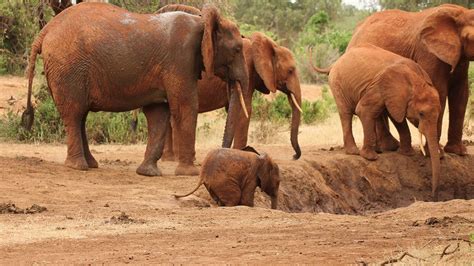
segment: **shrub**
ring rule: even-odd
[[[278,94],[276,98],[272,101],[266,99],[259,93],[255,93],[253,97],[252,106],[252,119],[258,121],[268,121],[275,124],[283,124],[288,122],[291,118],[291,107],[288,102],[286,95],[282,94]],[[302,118],[302,122],[306,124],[311,124],[316,122],[323,121],[328,118],[330,114],[336,110],[335,106],[335,102],[333,98],[330,94],[327,86],[324,86],[322,92],[322,99],[312,102],[303,99],[302,105],[303,113]]]

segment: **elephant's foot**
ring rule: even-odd
[[[448,153],[453,153],[458,155],[463,156],[467,155],[467,149],[465,145],[461,143],[455,144],[448,142],[444,148],[444,151]]]
[[[87,163],[85,159],[81,157],[79,158],[72,158],[68,157],[65,161],[65,165],[70,168],[84,171],[89,169],[88,163]]]
[[[187,164],[179,163],[176,169],[175,170],[175,175],[180,175],[195,176],[200,174],[200,169],[192,164],[191,165]]]
[[[384,151],[396,151],[399,147],[400,146],[399,141],[394,138],[394,137],[390,135],[391,136],[387,136],[381,139],[379,145],[381,150]]]
[[[379,159],[377,154],[373,149],[363,148],[362,148],[360,152],[360,155],[364,158],[371,161]]]
[[[398,151],[401,154],[407,156],[413,156],[415,153],[415,151],[412,146],[407,146],[405,147],[401,146]]]
[[[91,155],[90,157],[88,156],[86,156],[86,161],[89,168],[98,168],[98,163],[95,158]]]
[[[148,163],[144,162],[137,168],[136,172],[137,174],[145,176],[161,176],[162,174],[158,167],[157,167],[156,163]]]
[[[358,155],[360,154],[359,149],[355,146],[351,147],[346,147],[345,150],[346,154],[351,155]]]

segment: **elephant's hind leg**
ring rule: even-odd
[[[137,174],[148,176],[160,176],[161,172],[157,166],[157,162],[162,156],[166,133],[170,118],[170,113],[168,104],[163,103],[161,104],[154,104],[143,107],[143,111],[146,117],[148,126],[148,138],[144,161],[141,164],[136,170]]]
[[[162,161],[175,161],[175,154],[173,140],[173,130],[171,125],[171,121],[170,121],[167,126],[167,131],[165,139],[165,143],[162,157],[161,158]]]
[[[343,133],[344,146],[346,154],[354,155],[358,155],[359,154],[359,150],[356,145],[353,135],[352,130],[352,113],[339,111],[340,118],[342,127]]]
[[[84,116],[84,118],[82,120],[81,129],[81,133],[83,148],[85,158],[89,168],[98,168],[98,163],[95,159],[91,153],[89,148],[87,136],[86,131],[86,121],[88,113],[87,112]]]
[[[67,137],[67,157],[65,161],[66,166],[74,169],[83,170],[88,170],[89,167],[85,157],[84,150],[84,146],[82,134],[82,124],[84,113],[82,112],[80,113],[69,110],[64,110],[59,104],[58,109],[63,119],[65,125]]]

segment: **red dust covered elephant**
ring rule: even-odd
[[[418,12],[408,12],[397,10],[389,10],[376,13],[367,18],[358,25],[348,46],[348,50],[364,43],[369,43],[411,59],[418,63],[428,74],[439,93],[441,107],[441,111],[438,121],[438,137],[440,137],[444,110],[447,97],[449,102],[449,120],[448,141],[444,149],[447,152],[462,155],[466,154],[466,148],[462,142],[462,132],[469,91],[468,84],[468,74],[469,62],[474,59],[474,10],[455,5],[446,4]],[[399,146],[382,122],[377,124],[377,134],[383,150],[394,150]]]
[[[88,112],[106,111],[115,112],[127,111],[142,107],[148,122],[148,141],[144,160],[137,170],[139,174],[153,176],[161,174],[156,164],[162,154],[167,125],[171,114],[178,131],[179,163],[175,171],[176,175],[197,175],[200,171],[192,164],[195,153],[195,133],[198,106],[197,95],[197,82],[203,70],[208,71],[229,82],[232,92],[247,87],[248,73],[242,50],[242,38],[235,24],[223,18],[215,7],[207,6],[202,9],[202,17],[182,12],[173,12],[162,14],[135,14],[110,4],[96,3],[82,3],[65,10],[50,21],[43,29],[32,45],[31,55],[29,61],[29,81],[27,109],[24,114],[23,119],[27,128],[31,128],[33,117],[33,109],[31,105],[31,90],[37,53],[43,55],[45,73],[51,94],[66,128],[68,146],[66,165],[75,169],[85,170],[99,166],[90,152],[85,131],[85,123]],[[230,113],[239,105],[237,93],[231,93]],[[233,123],[226,123],[229,132],[233,129]]]

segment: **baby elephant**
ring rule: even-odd
[[[412,152],[410,133],[405,118],[417,126],[420,133],[426,136],[432,163],[432,196],[436,200],[440,169],[437,122],[441,107],[438,93],[427,74],[416,62],[375,46],[367,44],[351,48],[328,69],[319,69],[313,66],[317,72],[329,73],[329,83],[336,102],[342,125],[345,151],[349,154],[359,154],[352,132],[352,115],[357,113],[363,126],[364,140],[360,155],[369,160],[377,160],[376,147],[376,131],[375,126],[376,120],[383,119],[381,114],[387,112],[400,134],[401,152],[408,154]]]
[[[200,180],[196,188],[186,195],[175,195],[176,198],[186,197],[193,194],[203,183],[213,199],[221,206],[229,206],[244,205],[254,207],[254,194],[256,187],[260,187],[260,189],[271,197],[271,208],[276,210],[279,185],[280,181],[279,168],[267,154],[258,154],[252,147],[247,147],[242,150],[222,148],[211,151],[206,157],[202,165],[200,176]]]

